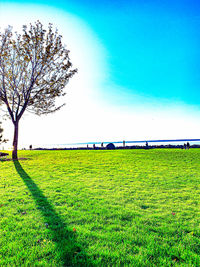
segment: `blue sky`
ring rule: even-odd
[[[64,1],[43,1],[12,1],[15,3],[23,3],[48,4],[48,6],[59,8],[75,15],[85,21],[88,25],[96,34],[107,51],[107,62],[109,66],[109,78],[106,82],[112,82],[124,88],[127,95],[126,103],[131,104],[133,94],[173,101],[182,101],[185,103],[199,105],[200,87],[199,68],[200,70],[200,56],[199,43],[200,35],[199,31],[200,25],[200,3],[197,1],[150,1],[110,1],[92,1],[86,0]],[[114,96],[120,93],[114,88],[104,92],[102,86],[102,92],[109,98],[109,93]],[[116,96],[115,101],[126,101]]]
[[[67,36],[68,40],[74,39],[76,48],[74,52],[80,59],[83,55],[82,63],[79,68],[79,61],[75,59],[75,64],[80,70],[78,76],[83,77],[84,70],[87,77],[87,83],[82,91],[86,94],[91,94],[94,98],[87,101],[88,111],[84,113],[89,122],[96,120],[100,121],[106,125],[100,129],[97,124],[95,127],[104,139],[134,139],[197,138],[200,122],[200,77],[199,73],[200,57],[199,41],[200,37],[200,2],[191,0],[165,1],[154,0],[142,1],[104,1],[75,0],[63,1],[35,0],[37,1],[0,1],[0,16],[5,10],[9,13],[9,5],[13,5],[12,16],[19,16],[20,9],[25,8],[21,16],[27,16],[30,10],[36,13],[41,9],[45,17],[50,11],[52,18],[59,16],[59,9],[62,14],[63,26],[61,20],[60,27],[72,27],[72,35]],[[88,125],[84,137],[70,132],[75,138],[71,141],[99,141],[98,133]],[[79,111],[69,124],[75,122],[82,123],[81,113]],[[69,99],[71,106],[76,105],[73,101],[78,101],[78,92],[74,98]],[[127,124],[133,120],[137,126],[137,132]],[[120,120],[124,122],[123,131],[115,126]],[[173,134],[164,126],[170,122],[173,127]],[[71,16],[75,18],[70,25],[66,26],[66,21]],[[57,116],[65,116],[69,110],[65,110]],[[77,21],[75,31],[73,27],[73,21]],[[85,106],[81,107],[82,103],[80,102],[80,109],[86,110]],[[15,9],[15,5],[19,5],[19,10]],[[110,119],[105,123],[109,116],[105,114],[110,114]],[[75,34],[81,38],[76,40]],[[89,117],[92,109],[93,117]],[[73,52],[73,46],[68,48]],[[185,128],[184,124],[188,126],[190,130]],[[52,10],[47,11],[46,6]],[[62,136],[62,142],[66,142]],[[80,80],[79,85],[84,83]],[[87,93],[86,87],[90,89]],[[102,108],[105,112],[101,112]],[[148,124],[150,120],[152,124]]]
[[[199,70],[200,60],[199,44],[200,12],[200,4],[196,1],[77,1],[78,5],[72,8],[74,12],[78,6],[78,14],[85,20],[86,20],[102,41],[108,52],[109,62],[111,69],[110,78],[117,84],[126,88],[130,98],[132,92],[140,94],[149,97],[155,97],[167,99],[174,101],[178,100],[192,104],[199,104],[200,88]]]

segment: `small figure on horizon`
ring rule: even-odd
[[[123,141],[123,147],[125,147],[125,141]]]
[[[187,145],[187,149],[191,148],[190,147],[190,145],[188,141],[186,147]]]
[[[88,150],[89,146],[87,143],[87,148]]]
[[[103,148],[103,141],[101,144],[101,148]]]
[[[186,151],[186,143],[184,143],[184,148]]]
[[[94,150],[96,147],[94,143],[93,146]]]
[[[146,147],[148,147],[148,142],[146,142]]]
[[[32,145],[31,146],[30,144],[29,149],[32,150]]]

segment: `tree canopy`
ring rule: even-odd
[[[49,23],[47,30],[45,30],[41,22],[37,21],[35,24],[25,25],[22,28],[22,33],[13,33],[10,25],[0,35],[0,104],[4,104],[8,113],[8,114],[14,125],[13,154],[13,159],[17,159],[18,129],[19,121],[26,110],[34,113],[38,115],[51,113],[60,109],[65,104],[59,105],[56,104],[56,98],[66,95],[64,89],[69,80],[77,71],[77,69],[73,69],[69,56],[69,51],[62,43],[62,36],[58,34],[58,30],[53,30],[53,25]]]
[[[2,125],[1,127],[2,122],[0,122],[0,145],[1,143],[5,143],[8,141],[5,139],[3,139],[3,130]]]

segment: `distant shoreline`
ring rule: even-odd
[[[115,150],[124,149],[143,149],[148,150],[146,149],[170,148],[175,149],[173,148],[185,149],[184,146],[185,145],[153,145],[143,146],[135,145],[133,146],[117,146],[113,149],[109,149],[105,147],[80,147],[62,148],[56,148],[58,147],[52,148],[42,148],[40,147],[32,149],[33,150],[112,150],[117,149]],[[194,144],[196,145],[191,145],[190,148],[200,148],[200,145]]]

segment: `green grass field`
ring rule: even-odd
[[[187,151],[179,149],[157,149],[153,150],[75,151],[19,151],[19,157],[28,158],[17,162],[7,161],[0,161],[0,266],[200,266],[200,149],[191,149]]]

